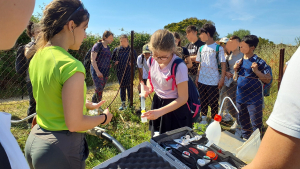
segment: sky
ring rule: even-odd
[[[119,35],[123,33],[127,33],[133,30],[136,32],[142,32],[151,34],[159,29],[163,29],[165,25],[175,22],[176,23],[188,18],[193,17],[200,19],[205,19],[213,21],[220,36],[220,38],[226,36],[236,30],[243,29],[250,30],[251,34],[266,38],[277,44],[281,43],[288,44],[295,44],[295,38],[300,36],[300,1],[298,0],[210,0],[206,1],[200,0],[138,0],[129,0],[125,1],[117,0],[81,0],[90,14],[89,26],[86,32],[102,35],[105,30],[111,30],[114,34]],[[40,7],[44,4],[49,4],[52,0],[36,0],[34,14],[43,13]],[[121,31],[122,27],[124,31]]]

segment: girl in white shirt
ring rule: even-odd
[[[174,37],[172,33],[166,30],[157,30],[151,37],[149,45],[150,49],[153,54],[152,58],[148,59],[147,63],[149,67],[150,76],[148,76],[147,86],[145,86],[146,96],[154,90],[155,94],[153,98],[152,108],[153,109],[143,114],[143,116],[150,120],[149,128],[153,137],[154,131],[159,131],[162,133],[186,126],[192,127],[192,115],[189,110],[187,105],[188,95],[188,71],[187,67],[184,62],[180,63],[177,68],[177,71],[174,78],[176,82],[172,89],[173,78],[167,80],[168,77],[171,76],[171,67],[174,60],[179,57],[175,54],[176,48],[175,41]]]

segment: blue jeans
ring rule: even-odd
[[[248,139],[251,135],[254,130],[259,129],[261,133],[262,123],[263,125],[262,118],[262,105],[261,103],[255,104],[244,104],[236,103],[237,108],[239,111],[238,115],[238,119],[242,129],[242,137],[246,139]]]

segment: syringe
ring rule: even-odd
[[[145,100],[146,98],[145,97],[144,84],[140,83],[141,89],[141,114],[142,112],[141,116],[146,112],[145,109]],[[147,122],[147,118],[145,117],[141,117],[141,119],[142,123],[143,123]]]

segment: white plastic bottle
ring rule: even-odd
[[[214,143],[214,144],[218,145],[221,135],[221,128],[220,123],[222,119],[222,117],[220,115],[216,114],[214,118],[214,122],[211,123],[207,128],[205,134],[206,132],[206,137],[207,137],[210,143]]]
[[[141,116],[146,112],[145,109],[145,95],[144,86],[141,82],[140,84],[141,88],[141,114],[142,112]],[[141,117],[141,122],[143,123],[147,122],[147,118],[145,117]]]

